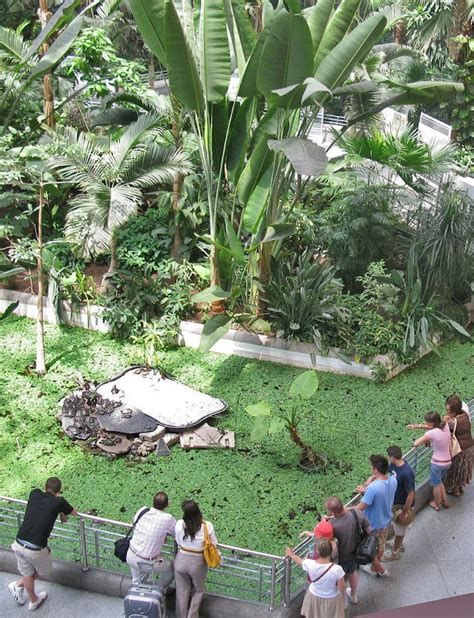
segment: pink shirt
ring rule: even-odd
[[[444,466],[451,464],[451,456],[449,448],[450,446],[451,435],[448,424],[446,423],[443,429],[435,428],[426,432],[425,435],[431,442],[433,448],[433,452],[431,462],[437,465]]]

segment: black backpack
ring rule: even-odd
[[[130,544],[130,538],[134,530],[136,525],[142,516],[150,510],[150,508],[145,508],[139,515],[133,525],[129,530],[126,536],[121,538],[114,542],[114,554],[121,562],[125,563],[127,554]]]
[[[356,542],[355,561],[360,565],[366,565],[372,563],[373,560],[378,550],[378,540],[374,533],[367,534],[363,528],[355,510],[352,509],[351,511],[355,519],[356,527]]]

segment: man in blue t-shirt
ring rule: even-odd
[[[403,458],[400,446],[390,446],[387,450],[390,462],[388,471],[396,477],[397,481],[397,489],[395,494],[393,510],[393,518],[392,522],[395,535],[395,540],[389,551],[384,554],[383,561],[391,561],[400,559],[401,552],[404,551],[403,541],[407,529],[414,519],[415,483],[415,477],[413,471],[408,463]]]
[[[372,475],[363,486],[359,486],[357,490],[364,495],[361,501],[355,508],[362,510],[370,522],[371,530],[377,537],[379,544],[377,553],[371,565],[362,565],[361,569],[374,576],[388,577],[389,573],[381,563],[385,548],[389,528],[392,518],[392,508],[397,487],[397,479],[388,473],[388,459],[382,455],[372,455],[370,459],[372,470]]]

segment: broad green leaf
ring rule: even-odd
[[[8,270],[0,270],[0,280],[6,279],[17,274],[19,274],[25,271],[25,268],[19,266],[17,267],[8,268]]]
[[[202,85],[200,81],[195,61],[190,47],[187,41],[175,7],[171,0],[166,0],[165,9],[165,45],[169,78],[170,90],[177,100],[186,107],[199,113],[203,113],[204,105],[204,99]]]
[[[322,60],[315,74],[315,78],[324,84],[332,91],[343,83],[358,62],[363,60],[367,54],[383,33],[385,29],[386,21],[385,17],[377,15],[373,15],[367,19],[358,26]]]
[[[457,322],[451,319],[448,319],[448,322],[454,330],[455,330],[460,334],[468,338],[471,338],[471,334],[465,329]]]
[[[229,298],[231,296],[231,292],[225,291],[221,287],[217,285],[213,285],[200,292],[195,294],[190,297],[194,303],[211,303]]]
[[[303,12],[303,14],[308,24],[311,35],[313,47],[313,57],[315,58],[322,40],[334,6],[334,0],[318,0],[315,6],[313,6]]]
[[[225,227],[227,239],[229,246],[230,252],[232,256],[238,263],[244,264],[246,260],[243,247],[233,227],[231,222],[225,217]]]
[[[257,74],[257,86],[260,92],[269,98],[275,90],[301,83],[313,73],[313,66],[311,34],[308,25],[303,16],[282,12],[272,22],[269,33],[265,41]],[[288,103],[293,99],[290,93],[287,98]],[[279,102],[281,106],[286,106],[285,100]]]
[[[259,333],[270,334],[272,331],[271,325],[265,320],[259,317],[250,320],[248,326],[249,330]]]
[[[232,318],[227,315],[219,314],[214,316],[204,324],[199,347],[199,352],[208,352],[213,346],[219,340],[229,331]]]
[[[325,92],[331,94],[331,91],[323,84],[314,78],[310,77],[305,80],[304,83],[306,87],[303,94],[301,99],[301,103],[304,104],[307,100],[310,104],[309,98],[310,99],[317,93],[321,92]]]
[[[306,138],[293,137],[280,140],[268,140],[268,147],[273,150],[283,152],[291,163],[296,172],[303,176],[318,176],[326,170],[328,160],[326,154],[325,149]]]
[[[275,223],[268,227],[265,236],[261,242],[264,243],[283,239],[292,235],[296,232],[295,225],[286,223],[279,224]]]
[[[195,263],[190,263],[191,267],[202,280],[206,281],[210,280],[210,268],[209,264]]]
[[[128,4],[141,35],[147,45],[157,58],[161,64],[166,65],[167,63],[165,47],[165,37],[164,33],[165,23],[165,0],[129,0]]]
[[[301,8],[298,0],[284,0],[284,3],[289,12],[293,14],[301,14]]]
[[[223,99],[227,92],[231,75],[230,54],[223,0],[201,0],[201,9],[199,39],[199,54],[200,74],[205,100],[215,103]]]
[[[255,420],[254,426],[252,431],[251,436],[252,441],[259,442],[267,436],[269,424],[269,419],[266,417],[257,417]]]
[[[212,117],[212,136],[213,162],[214,170],[217,176],[221,168],[222,158],[224,155],[224,148],[228,148],[228,141],[226,142],[226,138],[229,122],[229,117],[228,102],[226,98],[216,103],[210,105]]]
[[[362,0],[342,0],[326,27],[317,50],[314,57],[314,66],[316,70],[323,60],[344,38],[349,30]]]
[[[333,92],[333,96],[337,96],[351,94],[362,94],[377,91],[378,87],[376,83],[371,80],[365,80],[350,84],[336,88]]]
[[[231,126],[231,131],[227,153],[227,168],[228,176],[234,184],[237,183],[244,166],[245,158],[250,138],[250,129],[256,111],[255,100],[251,98],[247,98],[241,104],[236,114]]]
[[[258,181],[252,193],[245,206],[242,217],[243,228],[253,233],[256,233],[261,222],[262,217],[266,209],[266,206],[271,190],[272,169],[270,165],[268,168]]]
[[[17,308],[19,305],[19,301],[15,301],[7,306],[5,310],[1,315],[0,313],[0,321],[7,319]]]
[[[319,384],[317,375],[314,370],[308,370],[296,377],[291,386],[289,391],[290,397],[300,397],[307,400],[314,396],[318,389]]]
[[[284,419],[278,416],[274,416],[274,417],[270,419],[268,430],[269,435],[270,434],[275,434],[280,432],[285,429],[286,425]]]
[[[46,53],[42,57],[38,64],[33,69],[26,80],[25,87],[33,80],[44,75],[55,67],[64,57],[72,46],[82,27],[83,21],[83,17],[75,19],[58,37],[53,43]]]
[[[245,409],[249,415],[254,417],[271,416],[271,408],[270,404],[266,401],[261,401],[257,403],[249,405]]]
[[[240,75],[243,75],[247,61],[251,54],[257,42],[257,35],[252,26],[243,4],[237,0],[224,0],[224,5],[226,14],[227,24],[234,49],[234,53],[237,60],[237,65]]]
[[[261,33],[246,64],[243,74],[240,75],[240,82],[238,90],[238,96],[243,97],[253,97],[258,94],[257,83],[257,74],[265,41],[268,35],[268,30],[264,29]]]
[[[273,153],[268,149],[267,142],[267,138],[262,138],[253,151],[239,179],[237,186],[237,191],[240,202],[244,207],[255,188],[259,180],[265,172],[270,167],[273,157]]]

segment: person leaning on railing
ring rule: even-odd
[[[453,457],[451,466],[449,469],[444,482],[447,493],[459,497],[464,491],[464,487],[469,484],[472,478],[473,439],[472,437],[470,417],[467,404],[463,403],[458,395],[452,395],[447,398],[445,403],[446,411],[446,415],[443,420],[447,422],[451,431],[456,437],[461,448],[461,452]]]
[[[417,447],[423,444],[431,443],[433,450],[430,466],[430,480],[433,490],[433,500],[429,502],[429,506],[439,513],[441,504],[444,508],[449,508],[449,503],[446,497],[445,487],[443,481],[452,462],[450,451],[451,436],[448,424],[442,421],[438,412],[428,412],[425,416],[425,423],[411,424],[405,426],[409,429],[427,429],[423,436],[417,439],[413,443],[413,447]]]
[[[204,520],[198,504],[193,501],[184,501],[182,505],[183,518],[177,521],[175,529],[175,536],[178,549],[174,564],[175,570],[176,594],[176,618],[199,618],[199,610],[205,591],[205,583],[208,571],[208,567],[204,557],[204,548],[206,531],[213,545],[217,546],[217,540],[212,523]]]
[[[306,618],[344,618],[345,604],[344,600],[345,594],[344,571],[340,565],[331,562],[332,545],[327,538],[316,539],[315,546],[318,557],[317,559],[303,559],[287,547],[286,555],[309,575],[311,582],[305,596],[300,614]]]
[[[63,523],[67,522],[68,515],[77,515],[77,511],[61,496],[61,480],[56,477],[51,477],[46,480],[45,491],[36,488],[31,491],[27,505],[24,518],[12,547],[17,559],[18,569],[23,578],[11,583],[7,587],[18,605],[23,605],[27,602],[24,593],[26,591],[30,600],[28,606],[29,611],[36,610],[48,596],[47,591],[35,592],[35,580],[39,577],[45,577],[49,575],[52,569],[52,559],[48,541],[58,515]]]

